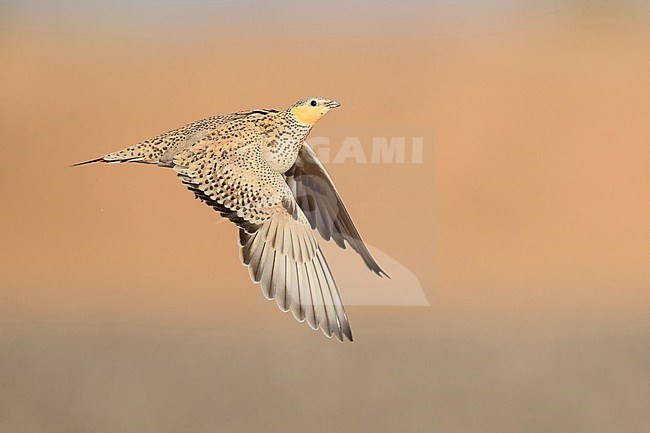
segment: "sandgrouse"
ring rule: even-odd
[[[187,187],[201,200],[238,226],[240,259],[248,268],[251,279],[260,285],[266,299],[275,299],[280,309],[286,312],[290,309],[299,322],[305,321],[314,329],[321,329],[326,336],[352,340],[351,328],[333,277],[312,230],[316,229],[325,240],[333,239],[338,246],[346,249],[346,242],[361,256],[368,267],[379,276],[387,275],[376,262],[364,244],[330,177],[305,140],[316,122],[332,109],[340,106],[338,102],[314,96],[297,102],[286,110],[258,109],[211,117],[194,122],[122,150],[77,165],[99,162],[115,163],[138,162],[172,168]]]

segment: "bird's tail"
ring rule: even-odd
[[[71,165],[73,167],[100,162],[109,163],[118,163],[137,162],[151,164],[157,164],[159,161],[160,151],[147,142],[143,142],[134,146],[129,147],[122,150],[107,154],[101,157],[78,163]]]
[[[82,166],[83,165],[99,162],[104,162],[104,158],[103,157],[99,157],[101,158],[98,158],[82,162],[73,164],[70,167]]]

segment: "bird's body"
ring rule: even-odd
[[[301,100],[285,111],[267,109],[244,111],[201,120],[89,162],[140,162],[173,168],[183,182],[196,196],[239,227],[240,260],[248,267],[252,281],[260,284],[267,299],[274,299],[283,311],[291,310],[298,321],[307,321],[314,330],[320,328],[327,336],[352,340],[352,335],[339,293],[326,261],[312,232],[313,227],[327,240],[332,239],[345,249],[344,239],[361,255],[369,268],[379,275],[384,274],[365,247],[330,178],[305,141],[314,124],[329,110],[338,106],[338,102],[317,98]]]

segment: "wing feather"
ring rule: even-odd
[[[316,318],[316,312],[314,302],[309,284],[309,280],[307,276],[306,269],[303,264],[296,263],[295,267],[299,280],[299,292],[304,305],[304,312],[306,320],[310,327],[315,330],[318,329],[318,324]]]
[[[321,236],[326,240],[332,239],[340,248],[345,248],[345,241],[362,257],[367,267],[379,276],[389,276],[386,272],[379,266],[366,247],[329,175],[307,143],[303,143],[294,166],[285,173],[285,179],[293,194],[313,229],[317,229]]]

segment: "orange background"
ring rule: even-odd
[[[416,3],[313,6],[284,3],[276,7],[253,2],[247,6],[142,2],[110,8],[71,3],[64,7],[3,5],[0,27],[0,142],[2,148],[0,284],[0,431],[57,431],[438,432],[541,431],[548,432],[643,431],[648,429],[650,264],[650,11],[641,4],[509,2],[437,9]],[[364,238],[416,275],[432,307],[348,307],[356,342],[340,345],[280,314],[253,286],[237,255],[235,227],[215,222],[218,216],[195,200],[169,170],[139,165],[68,167],[206,116],[259,107],[283,108],[310,94],[336,99],[343,105],[318,124],[313,135],[339,137],[367,130],[362,142],[369,147],[371,131],[400,136],[426,131],[422,164],[328,164],[332,176]],[[378,282],[353,252],[327,248],[339,285],[344,300],[347,280],[366,288],[385,283],[399,291],[400,281]]]

